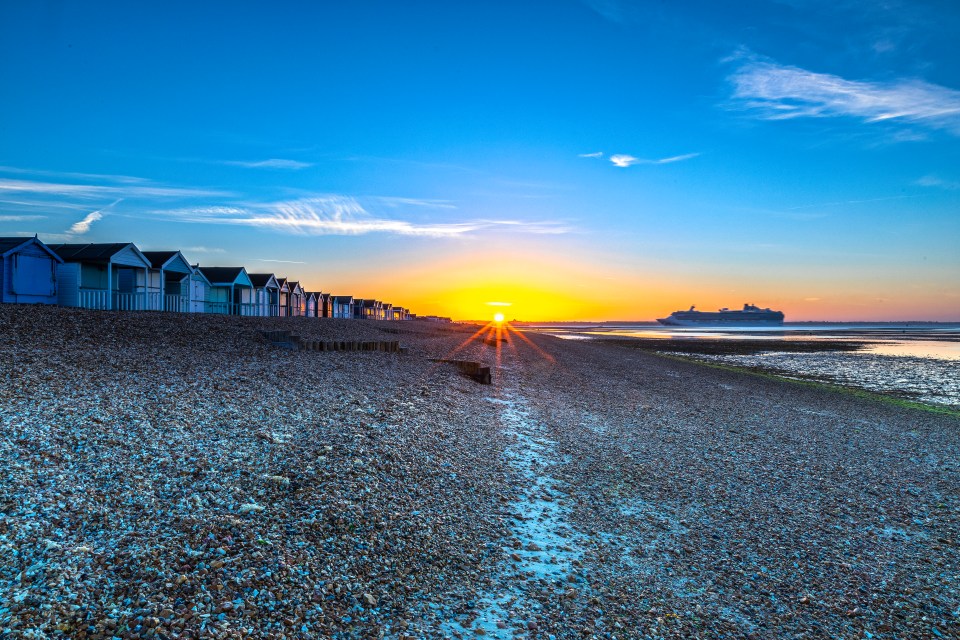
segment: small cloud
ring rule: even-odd
[[[803,301],[812,302],[820,301],[823,298],[817,297],[808,297],[803,299],[805,300]]]
[[[610,156],[610,161],[617,167],[625,168],[636,164],[659,165],[668,164],[687,160],[698,157],[700,153],[689,153],[680,155],[657,159],[645,159],[625,154],[618,154]]]
[[[87,233],[93,223],[99,221],[104,217],[103,212],[119,203],[123,199],[119,199],[97,211],[91,212],[81,220],[73,224],[67,232],[71,234],[81,235]]]
[[[601,158],[604,156],[604,152],[594,152],[591,153],[578,154],[578,157],[585,158]]]
[[[508,302],[492,301],[484,303],[489,306],[503,307],[507,307],[512,306],[512,303]]]
[[[624,154],[618,154],[610,156],[610,161],[617,167],[625,168],[642,161],[640,159],[630,155]]]
[[[101,220],[103,216],[100,212],[92,212],[80,221],[77,222],[71,226],[69,232],[73,234],[83,234],[87,233],[94,222]]]
[[[926,187],[932,187],[950,190],[955,190],[960,189],[960,182],[944,180],[934,175],[928,175],[918,179],[915,183],[916,185]]]
[[[294,160],[284,159],[269,159],[260,161],[224,161],[223,164],[248,168],[258,168],[281,169],[297,170],[307,168],[314,166],[313,164]]]

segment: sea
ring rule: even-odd
[[[818,380],[896,396],[933,405],[960,409],[960,323],[792,323],[771,327],[670,327],[652,323],[604,323],[600,324],[544,324],[519,326],[522,330],[546,333],[567,339],[585,340],[619,338],[664,339],[665,353],[670,353],[670,344],[676,340],[770,340],[772,350],[749,354],[681,354],[703,360],[762,369],[786,377]],[[775,350],[780,341],[812,341],[822,344],[824,351],[792,352]],[[863,347],[855,351],[830,351],[829,342],[858,342]]]

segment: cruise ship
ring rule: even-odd
[[[658,322],[664,325],[677,326],[769,326],[783,325],[784,315],[782,311],[774,311],[768,308],[762,309],[751,304],[744,304],[743,310],[732,310],[724,308],[716,312],[705,312],[697,311],[693,305],[686,311],[676,311],[665,318],[658,318]]]

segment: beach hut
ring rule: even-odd
[[[279,286],[279,302],[278,315],[284,317],[291,315],[290,310],[290,291],[289,284],[286,278],[278,278],[277,279]]]
[[[376,300],[372,299],[364,299],[362,302],[362,318],[372,320],[377,318],[377,310],[380,303]]]
[[[330,298],[331,316],[329,317],[344,319],[352,318],[353,314],[352,310],[353,306],[353,296],[335,296],[331,295]]]
[[[256,306],[253,300],[253,285],[244,267],[200,267],[201,272],[205,275],[211,285],[205,307],[207,313],[250,316],[256,314]]]
[[[180,251],[146,251],[142,254],[149,260],[152,266],[148,273],[146,288],[146,307],[151,310],[159,310],[171,312],[188,312],[190,305],[190,296],[189,277],[193,273],[193,269]]]
[[[364,310],[365,300],[361,298],[353,298],[351,304],[351,318],[356,319],[364,319]]]
[[[393,320],[393,305],[390,303],[382,303],[381,307],[380,312],[381,319],[386,320]]]
[[[256,315],[276,317],[280,315],[279,311],[280,305],[280,285],[274,274],[268,274],[259,273],[255,274],[248,274],[254,287],[254,292],[253,296],[257,311]]]
[[[332,296],[328,293],[320,293],[318,300],[318,317],[325,318],[329,318],[333,317],[332,312]]]
[[[298,281],[288,282],[289,290],[289,304],[291,316],[305,316],[306,308],[305,292]]]
[[[57,274],[58,286],[58,303],[63,306],[97,309],[144,310],[148,308],[146,294],[148,273],[153,265],[133,243],[114,243],[110,244],[54,244],[49,246],[64,262],[58,266]]]
[[[190,313],[205,313],[207,300],[209,297],[212,286],[210,282],[196,264],[191,267],[192,271],[187,282],[189,304],[188,309]]]
[[[318,317],[317,311],[318,307],[318,294],[315,292],[308,292],[304,291],[305,307],[305,316],[314,318]]]
[[[9,303],[34,303],[57,304],[57,267],[63,262],[57,254],[35,237],[0,237],[0,295],[0,302]]]

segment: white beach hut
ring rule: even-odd
[[[93,309],[144,310],[148,309],[146,291],[147,276],[152,264],[133,243],[113,243],[109,244],[54,244],[49,246],[64,262],[58,266],[57,274],[58,284],[58,303],[63,306],[88,308]]]
[[[180,251],[146,251],[142,254],[151,262],[152,266],[148,273],[147,288],[147,309],[172,312],[188,312],[190,308],[190,283],[189,279],[194,270]]]

